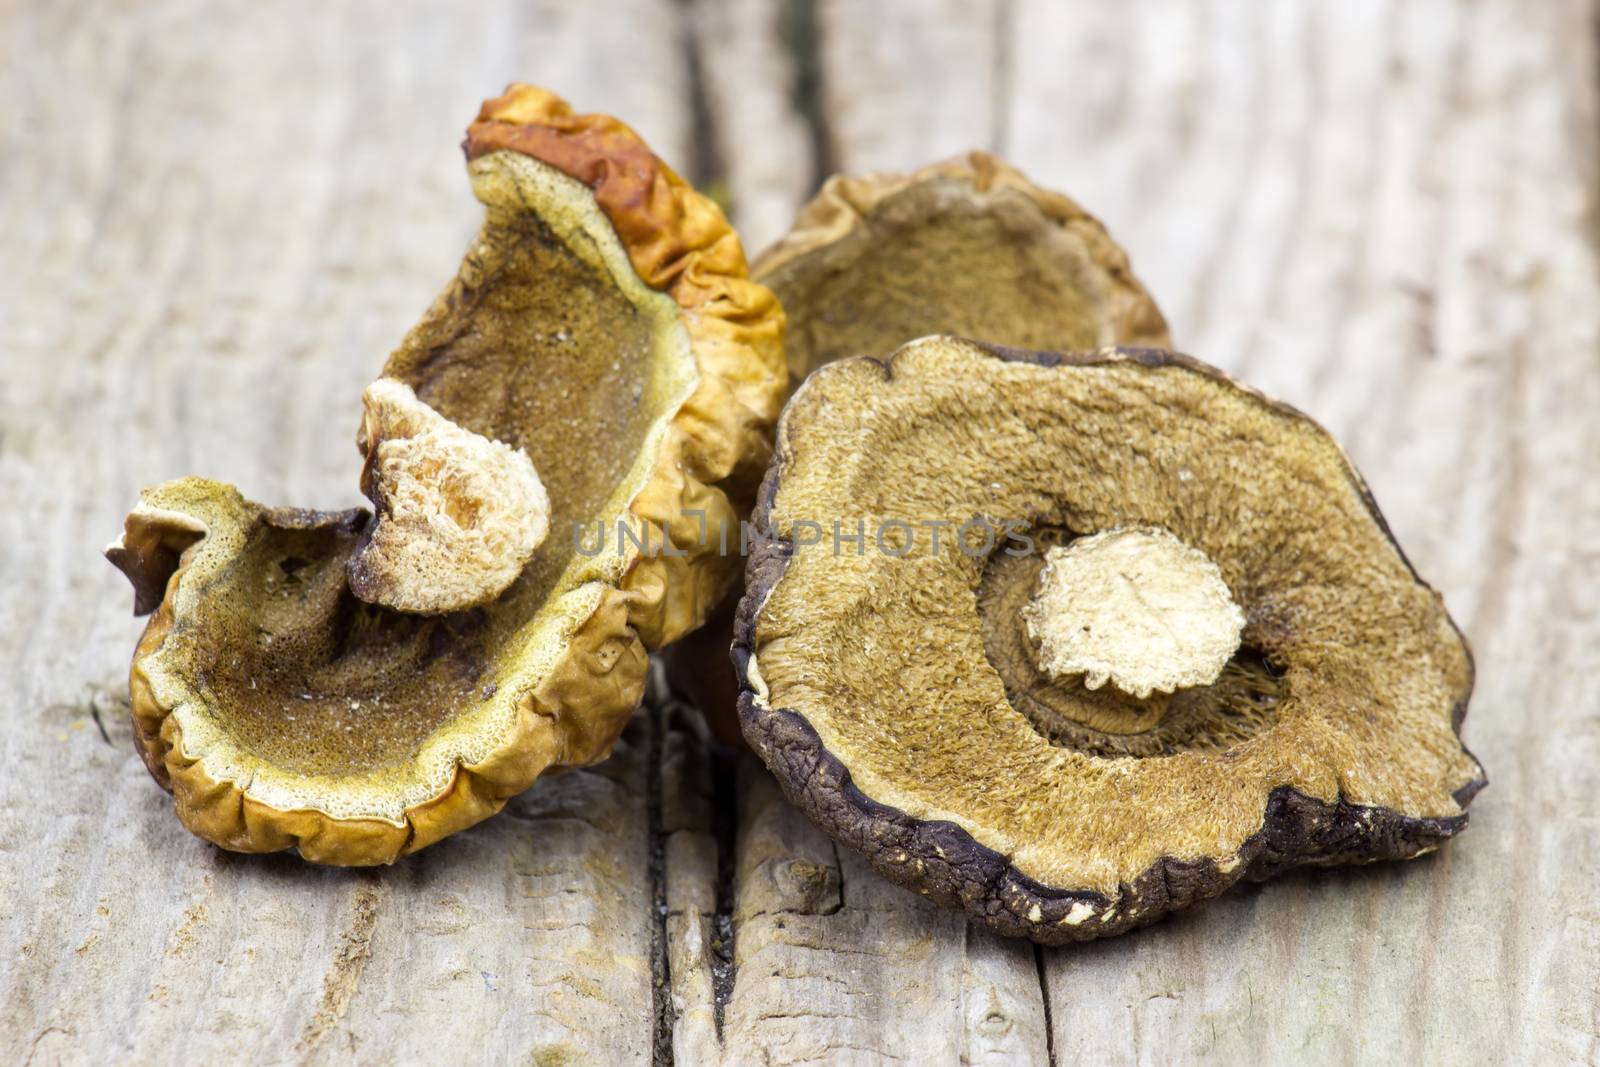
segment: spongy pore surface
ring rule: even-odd
[[[792,540],[801,521],[867,533],[866,544],[771,552],[752,565],[747,601],[746,730],[781,771],[831,754],[865,797],[855,799],[827,772],[788,784],[807,809],[866,850],[922,821],[947,820],[1038,885],[1116,898],[1163,861],[1212,861],[1216,890],[1236,877],[1275,792],[1285,788],[1324,804],[1371,805],[1413,820],[1458,817],[1457,793],[1482,778],[1455,731],[1471,687],[1471,660],[1438,595],[1415,577],[1339,447],[1313,422],[1186,358],[1149,350],[1065,356],[1017,353],[945,337],[905,345],[891,360],[847,359],[813,374],[786,409],[763,508],[770,532]],[[1061,684],[1039,673],[1020,615],[1037,582],[1045,546],[1120,528],[1160,529],[1212,561],[1244,616],[1243,645],[1217,681],[1153,703]],[[1024,530],[1033,551],[1004,536],[979,552],[959,548],[954,533],[973,520]],[[1339,858],[1414,852],[1431,844],[1361,839],[1359,828],[1342,841]],[[913,886],[942,856],[876,856],[880,869]],[[792,711],[817,733],[819,752],[801,757],[771,747],[801,743],[781,718]],[[1053,737],[1028,699],[1052,686],[1063,729]],[[1336,858],[1284,839],[1278,861]],[[963,883],[959,896],[979,915],[988,889]],[[930,524],[945,524],[942,550],[930,548]]]
[[[853,355],[885,356],[905,341],[940,332],[1029,348],[1090,349],[1109,344],[1164,345],[1168,337],[1162,315],[1129,268],[1127,257],[1097,221],[1069,198],[1037,186],[993,155],[977,151],[905,174],[875,174],[832,177],[800,214],[790,232],[755,262],[754,275],[777,292],[792,323],[786,348],[794,380],[829,362]]]

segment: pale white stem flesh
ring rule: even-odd
[[[469,608],[493,600],[516,580],[548,534],[551,502],[532,462],[524,451],[460,427],[430,408],[403,382],[379,378],[363,394],[368,465],[363,487],[378,511],[370,539],[351,560],[348,571],[353,591],[364,600],[409,613],[437,614]]]
[[[1117,689],[1136,698],[1214,683],[1240,645],[1245,619],[1215,562],[1163,529],[1120,527],[1049,549],[1034,594],[1023,610],[1028,633],[1037,644],[1039,670],[1056,679],[1079,677],[1088,689],[1097,689],[1109,682]]]

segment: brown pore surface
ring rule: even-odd
[[[797,522],[905,522],[923,531],[905,556],[814,548],[795,553],[759,605],[750,673],[759,708],[790,709],[806,719],[865,796],[920,820],[949,820],[1040,884],[1113,894],[1164,858],[1213,858],[1224,871],[1262,821],[1270,792],[1286,786],[1316,800],[1378,806],[1418,819],[1459,815],[1455,792],[1481,775],[1453,728],[1471,687],[1471,661],[1437,594],[1419,581],[1393,543],[1339,447],[1313,422],[1186,358],[1155,351],[1066,356],[1018,354],[945,337],[901,348],[888,363],[849,359],[814,376],[786,411],[767,503],[771,532],[789,539]],[[1243,644],[1274,666],[1277,704],[1215,738],[1157,738],[1141,759],[1105,742],[1054,744],[1009,700],[979,601],[990,559],[946,548],[931,553],[923,522],[962,524],[976,518],[1088,533],[1132,524],[1166,529],[1216,563],[1247,620]],[[1203,700],[1223,709],[1256,684],[1223,678]],[[1261,673],[1260,659],[1246,655],[1232,673]],[[1162,722],[1183,718],[1177,699]]]
[[[494,651],[547,600],[574,555],[574,524],[587,521],[586,544],[593,544],[605,503],[638,458],[649,428],[673,398],[652,394],[650,376],[658,326],[617,288],[593,254],[582,256],[556,237],[536,214],[494,208],[453,285],[391,358],[385,373],[412,385],[420,398],[459,426],[528,451],[553,503],[549,536],[514,585],[489,607],[432,619],[395,612],[356,600],[344,581],[344,565],[359,539],[349,527],[281,528],[264,518],[249,548],[198,607],[189,629],[198,636],[195,671],[230,715],[229,732],[242,749],[265,762],[307,775],[337,774],[356,765],[366,771],[405,763],[429,734],[463,707],[478,703],[492,673]]]
[[[789,234],[755,262],[755,274],[778,293],[792,323],[787,348],[792,375],[797,381],[821,365],[851,355],[883,356],[910,339],[937,333],[957,334],[1020,347],[1078,350],[1113,344],[1166,344],[1164,319],[1128,267],[1127,257],[1097,222],[1068,198],[1032,185],[1022,175],[987,153],[975,152],[910,174],[834,178],[803,210]]]

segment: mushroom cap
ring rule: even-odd
[[[549,496],[548,536],[506,591],[482,607],[423,617],[368,604],[352,593],[346,566],[373,535],[367,511],[328,513],[260,507],[223,484],[188,478],[147,490],[108,555],[134,582],[137,612],[154,611],[131,665],[132,711],[142,756],[192,831],[231,850],[268,851],[296,846],[307,860],[339,864],[387,863],[490,815],[547,770],[604,759],[644,690],[649,650],[697,626],[735,580],[740,561],[700,534],[699,522],[735,521],[727,493],[764,468],[783,391],[782,314],[769,291],[748,279],[740,243],[715,205],[691,189],[623,124],[604,115],[579,115],[546,91],[518,84],[484,104],[465,141],[473,189],[487,216],[456,277],[389,359],[384,372],[457,427],[526,453]]]
[[[1164,317],[1130,269],[1127,256],[1100,223],[1068,197],[1037,186],[993,154],[976,151],[904,174],[880,173],[831,177],[797,217],[789,232],[755,261],[752,273],[777,293],[791,324],[786,349],[794,382],[834,359],[857,355],[885,356],[908,340],[936,333],[958,334],[1026,348],[1091,349],[1109,345],[1166,345],[1168,341]]]
[[[1263,878],[1293,866],[1407,857],[1431,850],[1466,825],[1465,807],[1485,778],[1458,735],[1474,679],[1470,653],[1437,594],[1416,576],[1341,448],[1312,420],[1187,357],[1150,348],[1038,354],[939,336],[907,344],[888,359],[850,358],[813,373],[786,408],[754,520],[765,538],[749,560],[734,649],[743,731],[792,799],[831,835],[862,852],[880,873],[1002,932],[1052,944],[1116,934],[1215,895],[1240,878]],[[1241,646],[1216,683],[1147,698],[1055,679],[1038,668],[1023,616],[1048,553],[1042,550],[1120,528],[1161,529],[1213,562],[1245,619]]]

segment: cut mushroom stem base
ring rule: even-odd
[[[1215,563],[1165,530],[1150,528],[1115,529],[1048,549],[1036,591],[1022,611],[1030,638],[1037,642],[1038,669],[1058,680],[1081,676],[1086,689],[1098,689],[1107,683],[1136,698],[1214,683],[1239,647],[1245,619]]]
[[[407,384],[383,377],[365,390],[363,438],[367,453],[362,488],[374,502],[376,521],[346,567],[352,592],[363,600],[405,612],[439,614],[467,609],[494,600],[516,580],[548,533],[551,507],[548,493],[526,452],[458,426],[421,401]]]
[[[1244,616],[1212,558],[1161,527],[1124,526],[1084,536],[1050,520],[1040,520],[1028,532],[1037,550],[1020,556],[997,550],[986,561],[976,600],[987,660],[1002,680],[1010,703],[1050,745],[1094,755],[1144,757],[1225,748],[1272,726],[1284,691],[1281,674],[1248,639]]]

